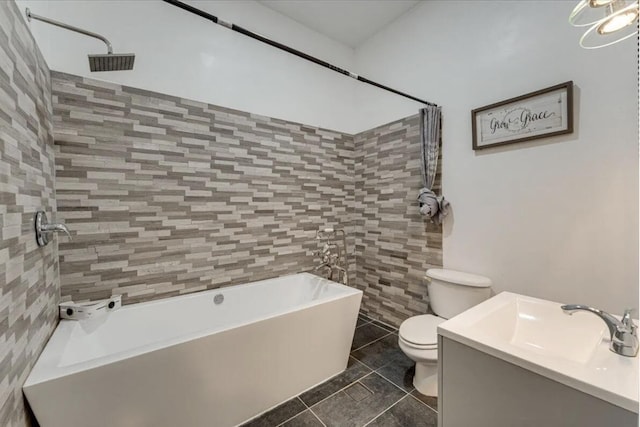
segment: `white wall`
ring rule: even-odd
[[[354,131],[353,107],[355,81],[217,25],[163,2],[142,0],[131,1],[49,1],[17,0],[18,8],[30,7],[32,12],[102,34],[112,42],[115,53],[136,53],[134,71],[91,73],[88,68],[87,53],[106,53],[105,45],[100,41],[35,21],[30,22],[30,26],[50,68],[55,70],[160,92],[278,118],[345,131]],[[352,66],[353,50],[253,1],[188,1],[193,5],[219,17],[348,69]]]
[[[443,186],[446,198],[452,202],[453,214],[445,223],[444,266],[482,274],[494,279],[496,292],[507,290],[560,301],[588,303],[617,313],[638,303],[638,150],[637,51],[633,39],[601,50],[587,51],[578,46],[580,31],[566,24],[575,1],[488,1],[433,1],[421,3],[356,51],[356,70],[374,79],[443,105]],[[475,108],[569,80],[575,81],[575,131],[571,135],[544,139],[475,153],[471,148],[470,111]],[[414,113],[419,105],[360,86],[357,90],[357,102],[362,112],[359,128],[364,129]]]

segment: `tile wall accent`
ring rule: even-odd
[[[29,424],[21,387],[57,322],[57,307],[59,292],[57,247],[55,241],[43,248],[37,247],[33,227],[34,213],[40,209],[45,210],[50,218],[55,217],[54,180],[54,153],[51,118],[51,100],[49,71],[14,1],[0,1],[0,427],[21,427]]]
[[[427,290],[424,275],[427,268],[442,266],[442,228],[431,223],[419,214],[416,198],[422,185],[420,158],[419,116],[416,115],[355,135],[355,194],[356,198],[354,222],[356,229],[356,286],[364,291],[363,310],[369,315],[397,326],[408,317],[420,314],[426,314],[428,306]],[[441,157],[434,190],[439,191],[441,184]]]
[[[442,230],[419,215],[415,199],[421,186],[418,115],[410,117],[353,136],[146,91],[54,72],[53,89],[57,200],[60,215],[71,228],[74,240],[60,242],[62,298],[78,300],[99,299],[121,292],[129,303],[257,280],[313,269],[314,231],[325,224],[344,226],[349,234],[350,282],[364,291],[363,308],[370,315],[396,325],[409,316],[427,312],[426,285],[423,278],[426,268],[442,265]]]
[[[56,193],[59,214],[71,230],[74,240],[60,239],[60,271],[63,299],[83,300],[104,298],[117,293],[123,294],[125,304],[311,270],[317,261],[311,254],[318,248],[314,231],[327,225],[345,227],[349,236],[350,270],[353,281],[355,272],[353,216],[354,196],[354,138],[349,135],[123,86],[54,72],[52,76],[56,157]]]

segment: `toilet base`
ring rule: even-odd
[[[416,362],[415,372],[413,380],[413,384],[417,391],[424,395],[429,396],[438,397],[437,363],[426,363]]]

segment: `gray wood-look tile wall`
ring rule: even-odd
[[[62,298],[80,300],[105,298],[119,292],[130,303],[311,270],[317,261],[310,253],[319,247],[314,239],[315,230],[328,225],[345,227],[348,237],[351,283],[365,292],[363,307],[368,313],[396,325],[408,316],[427,312],[426,288],[423,277],[426,268],[442,264],[442,229],[429,223],[418,214],[416,197],[421,185],[417,115],[355,135],[345,134],[128,87],[53,72],[53,93],[58,213],[72,229],[73,241],[60,241]]]
[[[311,270],[316,263],[311,251],[318,249],[314,231],[325,226],[343,227],[347,230],[349,251],[352,255],[355,240],[352,222],[354,202],[354,139],[349,135],[146,91],[53,72],[53,93],[58,213],[72,231],[73,240],[60,242],[60,270],[63,298],[77,300],[98,299],[121,293],[126,304]],[[350,256],[350,272],[355,275],[355,257]]]
[[[442,228],[424,219],[419,212],[417,196],[422,185],[421,165],[420,161],[419,116],[415,115],[355,135],[355,213],[354,220],[356,232],[356,286],[364,291],[362,307],[367,314],[396,326],[410,316],[427,313],[428,299],[424,275],[428,268],[442,266]],[[441,160],[440,156],[434,190],[439,191],[441,187]]]
[[[0,1],[0,426],[26,426],[29,422],[21,387],[58,321],[57,308],[59,292],[57,247],[55,240],[46,247],[40,248],[36,245],[33,220],[36,210],[45,210],[50,218],[55,217],[56,206],[54,196],[54,153],[51,114],[50,78],[48,68],[14,2]]]

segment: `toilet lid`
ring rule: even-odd
[[[410,343],[421,346],[428,345],[437,345],[437,326],[446,320],[433,315],[421,315],[419,316],[411,317],[402,323],[399,329],[399,334],[402,339]]]

